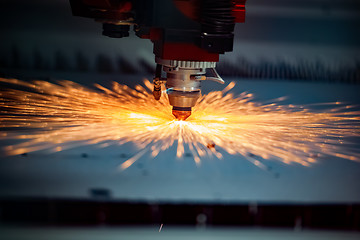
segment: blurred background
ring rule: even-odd
[[[360,164],[335,158],[319,159],[319,163],[308,168],[268,161],[266,170],[260,169],[238,156],[224,155],[224,160],[203,159],[201,167],[196,167],[190,152],[181,160],[175,160],[175,148],[169,149],[155,159],[145,156],[125,172],[117,172],[116,167],[139,151],[132,144],[100,149],[95,146],[85,146],[57,153],[38,152],[9,157],[0,151],[0,239],[113,239],[121,237],[131,239],[181,239],[185,237],[195,239],[320,239],[360,239]],[[284,103],[300,104],[339,101],[360,105],[360,2],[355,0],[247,0],[246,23],[236,25],[234,51],[221,56],[217,69],[226,82],[236,81],[235,93],[247,91],[255,94],[255,100],[261,101],[284,96],[290,96]],[[142,82],[143,78],[153,78],[155,65],[151,41],[137,38],[132,32],[129,38],[113,39],[101,35],[101,24],[89,19],[72,16],[69,2],[65,0],[0,0],[0,77],[27,80],[39,79],[51,81],[67,79],[89,86],[96,82],[109,87],[112,80],[132,86]],[[203,86],[204,93],[224,87],[215,83],[208,83]],[[2,140],[0,145],[4,146],[10,143]]]

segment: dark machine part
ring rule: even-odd
[[[105,23],[103,23],[103,30],[102,34],[109,37],[116,38],[128,37],[129,35],[130,25],[120,25]]]
[[[245,0],[70,0],[73,15],[92,18],[99,22],[103,23],[103,35],[111,37],[121,38],[129,36],[129,30],[131,25],[138,37],[151,40],[154,45],[153,51],[157,65],[154,80],[154,98],[158,100],[161,96],[161,85],[165,83],[170,103],[173,107],[173,114],[177,119],[184,120],[191,115],[191,109],[196,103],[201,94],[201,80],[212,80],[222,83],[224,82],[215,70],[216,64],[219,60],[219,55],[233,50],[234,29],[235,23],[245,21]]]

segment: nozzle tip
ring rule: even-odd
[[[183,120],[183,121],[187,119],[191,114],[191,108],[185,108],[174,107],[173,106],[172,113],[178,121],[179,120]]]

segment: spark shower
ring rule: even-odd
[[[154,100],[151,91],[152,85],[148,80],[144,80],[144,86],[138,85],[133,89],[115,82],[110,90],[96,83],[97,89],[90,89],[70,81],[60,81],[56,84],[44,81],[27,82],[15,79],[0,78],[0,82],[12,87],[0,90],[0,139],[5,140],[15,139],[21,142],[4,147],[7,155],[14,155],[41,150],[59,151],[87,144],[95,144],[101,147],[106,147],[112,144],[121,144],[132,142],[141,149],[136,155],[122,163],[119,168],[123,170],[131,166],[134,162],[145,154],[151,154],[152,158],[174,145],[177,146],[176,157],[181,158],[186,151],[190,151],[194,157],[195,164],[200,164],[202,157],[208,156],[223,157],[222,153],[237,154],[260,167],[264,166],[261,159],[278,160],[287,164],[294,163],[309,166],[323,156],[334,156],[349,160],[360,161],[360,154],[356,145],[360,135],[360,111],[355,110],[353,106],[337,102],[321,104],[328,110],[311,110],[311,106],[280,105],[281,98],[268,103],[254,103],[252,94],[246,93],[235,96],[230,92],[236,83],[231,83],[221,91],[215,91],[201,97],[198,103],[193,109],[193,114],[185,121],[179,121],[174,118],[165,93],[159,101]]]

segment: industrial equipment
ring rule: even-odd
[[[103,24],[103,35],[116,38],[128,37],[131,25],[137,36],[146,39],[150,39],[153,43],[153,51],[155,55],[156,69],[153,81],[154,85],[153,95],[158,101],[161,96],[161,85],[165,83],[169,102],[173,106],[172,113],[178,120],[186,120],[191,114],[191,110],[195,105],[201,94],[201,81],[208,80],[225,83],[215,70],[216,64],[219,60],[219,55],[233,50],[234,28],[236,22],[245,22],[245,0],[70,0],[73,15],[78,16],[92,18]]]

